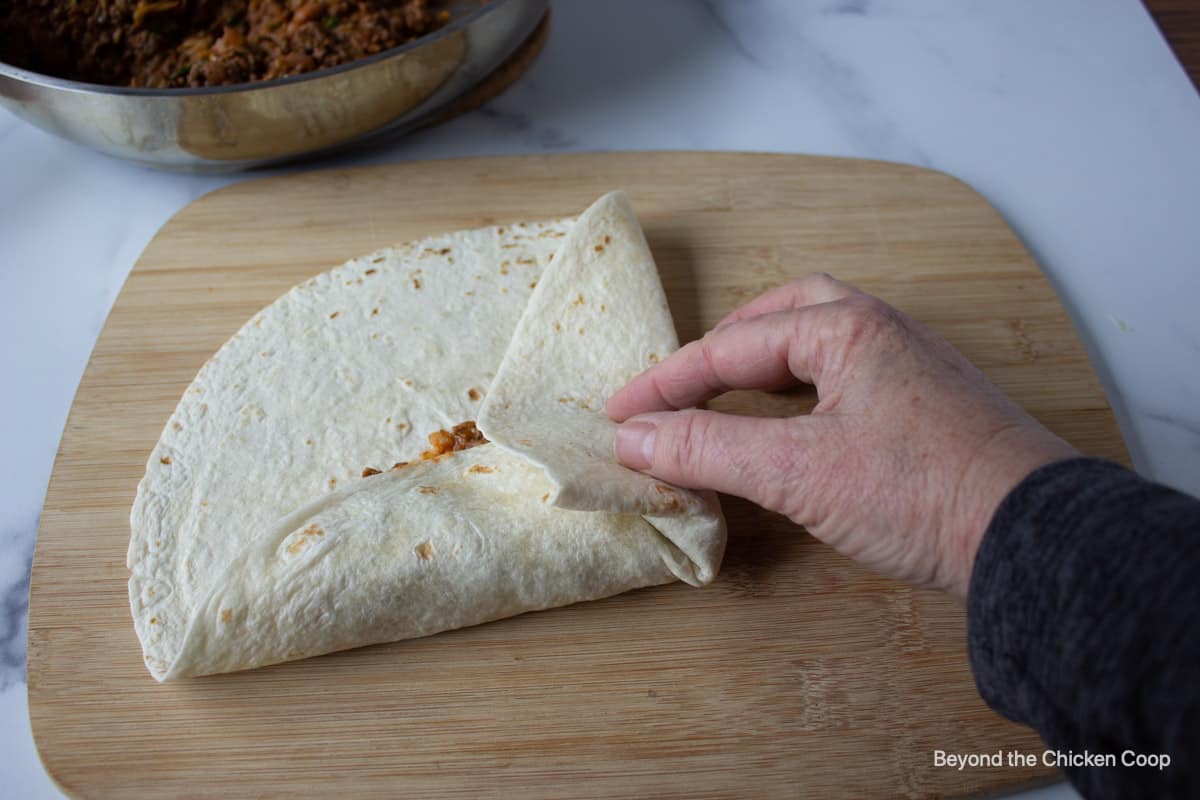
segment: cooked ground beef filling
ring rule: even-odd
[[[430,0],[5,0],[0,3],[0,61],[53,76],[109,85],[161,88],[214,86],[280,78],[344,63],[389,49],[434,31],[449,21],[448,11],[432,9]]]
[[[438,457],[447,453],[468,449],[488,442],[473,420],[468,420],[453,427],[450,431],[440,430],[430,434],[428,438],[431,447],[421,455],[422,460],[427,460]]]

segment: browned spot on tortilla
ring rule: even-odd
[[[532,446],[532,444],[531,440],[527,439],[520,439],[519,438],[518,443],[523,445],[526,446]]]
[[[306,547],[312,537],[322,536],[326,533],[315,522],[302,530],[298,537],[291,542],[287,547],[287,551],[292,554],[298,553]]]
[[[532,265],[536,264],[536,260],[532,258],[526,257],[516,259],[516,263],[524,265]]]
[[[529,288],[531,289],[535,289],[537,285],[537,281],[535,280],[529,284]]]
[[[558,402],[561,404],[573,404],[583,410],[590,410],[590,403],[585,399],[580,399],[567,396],[558,398]]]
[[[547,262],[553,261],[555,253],[550,253],[547,258]]]
[[[348,280],[344,283],[348,286],[353,285],[354,281],[352,280]]]
[[[604,249],[605,249],[603,244],[596,244],[594,247],[595,252],[599,253],[604,251]]]
[[[438,494],[441,490],[437,487],[431,486],[427,486],[423,485],[418,487],[418,491],[423,494]]]
[[[427,541],[423,541],[414,548],[417,556],[422,560],[430,560],[434,555],[434,549],[431,543]]]
[[[395,471],[403,468],[409,465],[410,462],[404,461],[400,461],[402,462],[397,462],[391,467],[389,471]]]
[[[611,243],[611,236],[609,235],[605,235],[603,239],[604,244],[608,244]]]
[[[538,238],[560,238],[564,236],[562,232],[551,230],[545,230],[538,234]]]
[[[330,319],[332,319],[336,318],[340,315],[340,311],[337,311],[333,312],[329,315]]]
[[[600,311],[602,312],[606,311],[606,304],[603,304],[603,302],[600,306]]]
[[[561,331],[562,328],[560,323],[556,321],[554,323],[554,329],[557,331]]]
[[[336,486],[337,482],[336,478],[330,478],[329,480],[329,484],[330,488],[332,488]]]
[[[549,496],[549,492],[546,493],[544,493],[541,497],[541,502],[545,502],[548,500]]]
[[[465,292],[466,297],[467,296],[474,296],[475,292],[474,290],[470,290]]]
[[[663,505],[663,509],[669,511],[681,511],[684,507],[683,501],[678,491],[673,487],[659,483],[654,484],[655,491],[666,497]]]
[[[438,251],[438,255],[447,255],[451,253],[451,248],[445,247]]]
[[[220,614],[221,622],[228,624],[232,622],[233,614],[232,609],[223,609]]]
[[[499,235],[503,235],[505,231],[505,227],[498,227],[497,231]]]
[[[660,357],[655,353],[649,353],[648,360],[652,363],[659,363]]]
[[[584,335],[585,331],[583,327],[579,327],[578,332],[580,335]]]
[[[412,282],[414,289],[419,290],[422,288],[422,284],[419,278],[412,278]]]
[[[495,470],[491,467],[479,464],[476,464],[471,466],[468,470],[469,473],[480,474],[487,474],[491,473]]]
[[[378,307],[374,307],[371,312],[371,316],[375,316],[379,314],[380,310]]]
[[[572,302],[572,306],[579,306],[585,303],[584,297],[581,292]]]
[[[385,421],[387,424],[391,424],[392,423],[392,419],[389,415],[389,417],[387,417]]]
[[[501,249],[515,249],[521,246],[517,244],[508,243],[510,244],[505,244],[501,245]]]
[[[507,294],[510,292],[509,291],[508,287],[503,287],[501,290],[502,294]]]
[[[313,439],[309,438],[305,440],[305,444],[309,446],[313,446]]]
[[[182,430],[182,425],[177,421],[173,421],[172,424],[172,428],[177,431]]]
[[[384,257],[377,257],[372,259],[371,263],[381,263],[385,260]]]
[[[160,624],[159,623],[159,621],[157,617],[153,617],[149,620],[149,624],[154,625]]]
[[[160,458],[160,463],[165,465],[169,465],[173,462],[170,456],[164,456]]]
[[[406,423],[398,423],[394,426],[398,430],[404,430],[408,428],[410,426]]]
[[[364,478],[379,474],[381,474],[381,471],[372,467],[366,467],[362,470],[361,477]]]
[[[367,269],[364,273],[364,275],[369,275],[376,274],[378,270],[373,268],[369,269]]]
[[[478,401],[481,397],[479,392],[476,388],[472,388],[468,390],[468,397],[473,401]]]

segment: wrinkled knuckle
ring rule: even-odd
[[[700,472],[705,456],[708,426],[706,416],[700,412],[694,411],[679,414],[660,432],[656,445],[656,460],[661,456],[664,462],[663,466],[679,474],[690,476]]]
[[[825,271],[818,271],[810,274],[801,280],[809,282],[815,285],[832,286],[838,283],[836,279],[829,273]]]
[[[720,388],[721,382],[720,378],[721,370],[711,339],[707,340],[701,339],[698,345],[700,358],[703,365],[703,381],[706,389],[712,391]]]
[[[672,407],[670,402],[668,385],[664,380],[661,372],[651,372],[646,379],[652,393],[657,404],[661,406]]]
[[[850,313],[863,320],[879,319],[885,317],[889,306],[882,300],[874,296],[863,293],[846,297],[843,301]]]
[[[797,342],[802,341],[812,333],[809,324],[810,321],[808,315],[802,310],[791,311],[786,320],[787,327],[786,332],[790,340]]]
[[[800,465],[799,458],[804,448],[793,431],[785,429],[766,447],[753,455],[753,463],[740,465],[750,479],[747,488],[752,500],[765,508],[790,516],[794,514],[799,498],[803,496],[804,471]]]
[[[863,294],[850,296],[844,299],[844,312],[841,316],[840,334],[845,338],[857,340],[866,337],[876,337],[888,331],[896,328],[899,321],[899,312],[881,299]]]
[[[842,306],[837,315],[832,318],[828,324],[822,327],[820,343],[824,349],[831,350],[849,347],[859,342],[874,324],[870,313],[858,303],[850,303]]]
[[[874,298],[877,305],[877,316],[881,325],[893,330],[898,330],[908,328],[908,317],[901,311],[895,307],[881,300]]]
[[[686,405],[691,381],[688,374],[677,369],[663,369],[661,364],[655,367],[649,375],[652,388],[663,408],[678,409]]]

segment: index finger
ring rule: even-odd
[[[836,301],[852,294],[861,293],[859,289],[850,284],[838,280],[826,273],[813,273],[777,287],[757,297],[733,311],[716,324],[715,330],[742,320],[777,312],[793,310],[809,306]]]
[[[636,377],[609,399],[606,409],[611,418],[619,422],[637,414],[688,408],[732,389],[778,390],[802,381],[811,383],[816,351],[819,346],[818,329],[835,310],[836,302],[790,311],[776,312],[734,322],[709,332],[705,337],[690,343]]]

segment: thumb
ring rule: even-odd
[[[753,418],[700,410],[642,414],[631,418],[617,428],[614,447],[617,460],[631,469],[647,472],[664,481],[687,488],[711,489],[745,498],[771,510],[785,512],[789,496],[802,490],[806,420],[802,418]]]

